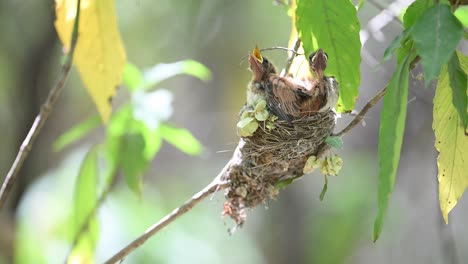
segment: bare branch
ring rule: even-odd
[[[81,0],[77,0],[77,10],[72,35],[70,49],[64,64],[62,65],[60,77],[54,87],[50,91],[46,100],[42,105],[39,113],[36,117],[26,137],[23,142],[15,159],[8,173],[5,178],[0,191],[0,210],[2,209],[11,190],[14,184],[19,172],[33,145],[36,139],[47,119],[64,87],[70,71],[72,64],[74,51],[77,43]]]
[[[369,100],[363,108],[357,115],[343,130],[336,134],[336,136],[341,136],[346,133],[350,131],[352,129],[358,124],[359,124],[369,110],[376,104],[377,104],[380,99],[385,95],[387,87],[385,87],[370,100]]]
[[[286,63],[285,67],[281,72],[280,76],[283,77],[288,73],[292,63],[294,59],[301,44],[301,40],[297,37],[294,43],[293,50],[293,52],[291,52]]]
[[[107,264],[112,263],[116,263],[121,260],[144,243],[148,239],[160,231],[165,227],[174,221],[178,218],[192,209],[196,205],[210,195],[220,190],[224,189],[229,185],[220,179],[226,174],[229,167],[231,163],[232,158],[225,166],[212,182],[211,182],[204,188],[200,191],[194,195],[182,205],[174,210],[163,218],[158,222],[152,226],[147,229],[142,235],[133,241],[105,262]]]

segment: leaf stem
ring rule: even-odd
[[[0,210],[2,209],[13,186],[20,170],[23,164],[31,150],[34,143],[41,130],[45,123],[65,85],[71,69],[74,53],[78,38],[79,18],[80,12],[81,0],[77,0],[77,10],[71,40],[70,50],[63,65],[62,65],[60,77],[55,85],[50,91],[46,100],[42,105],[39,113],[36,117],[26,137],[22,143],[15,159],[3,182],[2,187],[0,190]]]

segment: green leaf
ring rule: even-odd
[[[453,86],[451,89],[452,82],[449,82],[449,75],[447,71],[447,67],[443,67],[438,82],[434,99],[433,122],[433,128],[435,135],[435,147],[439,153],[437,160],[438,170],[439,192],[439,203],[444,220],[448,224],[448,215],[461,198],[465,190],[468,186],[468,137],[459,114],[453,100],[453,92],[457,90]],[[461,65],[464,71],[468,73],[468,58],[465,56],[460,56]],[[467,96],[465,89],[465,97]]]
[[[93,147],[88,153],[82,163],[75,186],[74,195],[73,217],[69,220],[71,221],[70,225],[73,229],[73,237],[79,236],[79,240],[76,246],[72,251],[70,258],[73,261],[79,261],[76,263],[88,263],[94,261],[94,254],[97,243],[99,232],[97,218],[95,212],[94,212],[97,205],[98,185],[98,147]],[[83,233],[79,233],[84,224],[88,220],[87,228]],[[91,218],[88,217],[92,214]]]
[[[237,126],[239,128],[243,128],[245,127],[250,123],[255,120],[253,117],[250,117],[248,116],[238,121]]]
[[[328,188],[328,177],[329,176],[325,175],[324,174],[325,182],[319,197],[320,201],[324,201],[323,200]]]
[[[145,82],[143,87],[147,89],[154,86],[162,81],[180,74],[187,74],[198,78],[204,81],[209,81],[212,77],[211,71],[207,67],[197,61],[191,60],[182,61],[168,64],[158,64],[146,71],[144,75]]]
[[[253,120],[247,123],[243,123],[246,124],[241,127],[237,126],[239,127],[239,133],[241,137],[247,137],[252,136],[259,126],[258,122],[254,119],[251,119]],[[238,126],[240,122],[244,122],[242,120],[238,122]]]
[[[101,118],[97,115],[92,117],[91,117],[80,123],[76,125],[66,132],[59,137],[53,144],[53,149],[57,152],[62,150],[69,145],[77,141],[82,138],[94,129],[98,127],[101,123]]]
[[[307,160],[304,166],[303,171],[304,174],[312,173],[314,170],[320,167],[321,167],[322,163],[324,162],[323,159],[317,159],[317,157],[313,155],[307,159]]]
[[[412,35],[416,46],[416,50],[421,57],[424,70],[425,83],[426,87],[440,72],[442,65],[448,62],[463,34],[463,28],[458,19],[454,17],[450,10],[450,6],[442,4],[438,4],[426,10],[417,22],[413,25]]]
[[[204,65],[194,60],[185,60],[187,61],[183,61],[183,73],[190,75],[199,79],[203,81],[208,81],[212,79],[212,75],[210,70]]]
[[[328,136],[325,140],[326,143],[331,146],[335,148],[342,148],[343,144],[342,138],[338,136]]]
[[[450,84],[452,91],[453,104],[458,112],[464,128],[468,130],[468,116],[467,99],[468,95],[467,74],[460,65],[459,56],[466,64],[468,60],[466,56],[461,53],[456,52],[452,56],[450,60],[448,65],[448,69]]]
[[[295,178],[288,178],[290,179],[285,179],[284,181],[284,179],[279,181],[275,184],[275,188],[278,190],[282,190],[283,189],[292,183],[297,179]]]
[[[257,112],[255,112],[255,116],[256,120],[261,121],[265,121],[267,120],[269,116],[269,112],[265,109],[264,110]]]
[[[151,161],[155,156],[159,150],[162,144],[162,141],[161,132],[159,128],[153,129],[148,128],[145,124],[141,124],[140,132],[145,142],[145,146],[144,151],[143,153],[146,160]]]
[[[400,48],[402,47],[402,43],[403,43],[409,39],[410,29],[405,29],[404,31],[397,36],[387,48],[384,53],[384,60],[386,60],[390,59],[394,52]]]
[[[410,29],[421,16],[428,7],[432,6],[434,2],[433,0],[416,0],[407,8],[403,17],[403,24],[405,29]]]
[[[167,124],[161,124],[160,131],[161,129],[161,134],[162,138],[183,152],[190,155],[199,155],[203,148],[201,144],[191,133],[191,132],[183,128],[178,128],[171,126]]]
[[[454,15],[462,24],[464,28],[468,27],[468,5],[464,5],[466,6],[461,6],[456,9],[454,13]]]
[[[145,142],[141,134],[134,133],[130,134],[126,134],[119,139],[121,140],[120,147],[120,152],[119,157],[120,165],[124,174],[124,177],[129,188],[138,195],[141,195],[143,180],[143,174],[149,165],[149,161],[145,157],[144,151],[145,147]]]
[[[378,200],[378,213],[374,225],[373,240],[376,241],[381,233],[387,208],[389,203],[390,196],[393,189],[399,161],[405,125],[407,106],[409,67],[411,60],[415,57],[406,50],[400,50],[401,55],[405,55],[404,59],[400,60],[396,70],[389,84],[388,84],[386,93],[384,97],[383,107],[381,113],[381,119],[379,135],[379,177]]]
[[[123,84],[131,91],[137,90],[137,89],[141,88],[144,82],[143,76],[141,72],[135,65],[128,62],[127,63],[124,68],[123,79]]]
[[[361,58],[360,53],[361,45],[359,35],[360,26],[356,10],[352,3],[348,0],[297,0],[296,17],[296,26],[307,55],[321,47],[328,55],[328,65],[325,74],[335,76],[340,86],[340,97],[336,109],[340,112],[346,111],[354,109],[355,102],[358,95],[358,89],[360,82],[360,66]]]

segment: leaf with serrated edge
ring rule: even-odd
[[[92,98],[104,123],[107,123],[112,111],[112,107],[110,101],[115,94],[117,85],[121,82],[126,60],[125,50],[119,33],[114,3],[114,0],[102,0],[96,1],[82,0],[81,4],[78,39],[73,59],[83,82]],[[70,49],[70,43],[76,11],[76,0],[55,0],[56,4],[56,17],[55,26],[61,41],[66,49]]]
[[[393,189],[399,161],[404,132],[407,106],[408,87],[409,69],[409,65],[413,57],[405,50],[400,50],[399,58],[406,53],[406,55],[399,64],[387,88],[382,108],[379,135],[379,145],[378,149],[379,155],[379,177],[378,200],[378,213],[374,223],[373,241],[376,241],[381,233],[391,193]]]
[[[451,13],[450,6],[443,4],[437,4],[426,10],[414,25],[411,32],[416,48],[417,53],[420,55],[424,72],[425,85],[427,86],[439,73],[442,66],[448,62],[463,34],[463,27],[456,17]]]
[[[442,215],[446,223],[448,223],[448,215],[457,203],[468,185],[468,137],[465,133],[459,114],[453,103],[452,95],[453,91],[450,87],[449,77],[447,72],[447,68],[444,66],[439,77],[434,99],[433,122],[433,128],[435,135],[435,147],[439,153],[437,160],[438,170],[439,192],[439,201]],[[464,71],[468,73],[468,60],[465,55],[460,58],[461,65]]]
[[[359,36],[360,26],[356,10],[352,3],[348,0],[297,0],[296,17],[296,27],[303,43],[304,49],[307,55],[321,47],[328,55],[328,65],[325,74],[336,78],[340,85],[340,96],[336,108],[338,112],[348,111],[353,109],[358,95],[358,89],[360,82],[360,66],[361,58],[360,53],[361,45]]]

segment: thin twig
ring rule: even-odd
[[[212,182],[211,182],[204,188],[200,191],[194,195],[182,205],[174,210],[163,218],[158,222],[152,226],[147,229],[142,235],[133,241],[105,262],[105,264],[116,263],[122,259],[144,243],[148,239],[160,231],[165,227],[192,209],[196,205],[210,195],[220,190],[224,189],[228,186],[227,182],[220,180],[227,172],[231,163],[232,159],[225,166]]]
[[[80,8],[81,0],[77,0],[77,7],[76,18],[74,24],[71,41],[70,50],[62,67],[60,76],[55,86],[50,91],[46,100],[42,105],[39,113],[36,117],[26,137],[23,142],[15,159],[8,173],[5,178],[0,191],[0,210],[2,209],[11,190],[14,184],[19,172],[33,145],[54,106],[56,101],[64,87],[70,71],[72,64],[74,51],[78,40],[78,32]]]
[[[377,104],[380,99],[385,95],[387,87],[385,87],[370,100],[366,103],[366,104],[353,120],[342,130],[338,133],[337,132],[336,136],[341,136],[346,133],[352,129],[358,124],[359,124],[369,110],[376,104]]]
[[[292,63],[294,59],[301,44],[301,41],[298,36],[295,41],[293,47],[293,51],[295,52],[291,52],[286,63],[285,67],[281,72],[280,76],[283,77],[288,73]]]
[[[275,47],[264,48],[259,50],[260,51],[265,51],[278,50],[282,50],[291,52],[294,56],[303,55],[305,55],[297,52],[297,49],[292,49],[284,47],[279,46],[275,46]],[[249,54],[241,58],[240,63],[238,64],[242,65],[242,63],[251,55]]]

